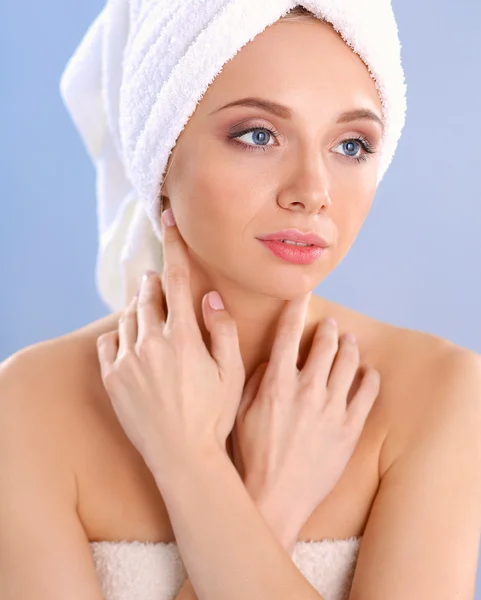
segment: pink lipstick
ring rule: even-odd
[[[258,237],[259,241],[280,258],[289,262],[296,264],[311,264],[327,250],[328,245],[325,239],[313,232],[309,232],[305,233],[295,229],[289,229]]]

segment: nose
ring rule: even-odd
[[[314,215],[318,214],[321,210],[324,211],[328,210],[332,203],[329,193],[329,177],[322,159],[319,155],[315,156],[312,153],[309,158],[304,154],[292,172],[288,183],[282,187],[278,195],[278,203],[282,208]]]

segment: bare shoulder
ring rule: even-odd
[[[79,487],[76,465],[82,440],[86,438],[85,418],[87,401],[98,380],[95,357],[96,332],[108,323],[93,324],[64,336],[29,346],[7,358],[0,365],[0,481],[5,482],[0,495],[0,572],[0,596],[4,597],[4,591],[16,589],[18,597],[27,598],[68,597],[73,588],[81,598],[101,599],[101,590],[90,552],[88,533],[79,514]]]
[[[49,456],[56,461],[59,468],[69,471],[73,462],[73,458],[75,439],[74,432],[79,430],[81,415],[85,402],[99,387],[101,381],[96,350],[96,338],[104,332],[114,328],[115,314],[86,325],[86,326],[62,336],[30,345],[11,355],[0,364],[0,409],[2,413],[2,421],[11,435],[21,437],[34,436],[36,447],[46,452],[51,451]]]
[[[381,323],[384,357],[380,362],[384,415],[387,420],[387,435],[380,453],[380,472],[384,475],[398,457],[414,444],[442,418],[459,419],[459,427],[467,426],[466,431],[468,435],[469,423],[475,422],[478,433],[481,426],[481,355],[444,338],[425,332],[408,329]],[[445,428],[447,436],[450,428]]]
[[[61,336],[30,345],[16,352],[0,363],[0,378],[4,385],[13,386],[19,389],[30,389],[35,392],[33,396],[39,398],[40,393],[55,402],[59,394],[63,396],[66,390],[70,390],[70,396],[74,396],[78,388],[88,384],[92,381],[91,376],[99,372],[96,345],[96,340],[101,334],[116,328],[119,314],[115,313],[88,324],[78,329]]]
[[[356,335],[360,351],[361,363],[376,368],[381,374],[381,389],[372,412],[374,423],[378,426],[382,440],[379,455],[379,476],[383,476],[397,458],[407,451],[441,416],[449,414],[452,419],[459,419],[461,428],[463,420],[474,423],[480,432],[481,424],[481,355],[432,333],[410,329],[381,321],[342,305],[327,302],[328,313],[335,317],[339,324],[339,333],[352,332]],[[446,436],[450,430],[446,427]]]

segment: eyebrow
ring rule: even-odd
[[[286,106],[265,99],[254,97],[250,97],[234,101],[210,113],[213,114],[230,107],[237,106],[256,107],[267,111],[283,119],[291,119],[293,115],[292,110]],[[336,123],[345,123],[357,120],[368,120],[378,123],[384,132],[384,124],[382,119],[375,113],[369,109],[365,108],[361,108],[340,113],[337,117]]]

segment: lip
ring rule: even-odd
[[[313,263],[327,251],[327,249],[315,245],[309,246],[298,246],[287,244],[278,240],[265,240],[259,239],[260,243],[269,249],[277,257],[293,264],[308,265]]]
[[[302,232],[296,229],[291,228],[291,229],[282,230],[274,233],[260,236],[258,239],[262,241],[275,241],[286,240],[311,244],[320,248],[327,248],[329,245],[325,239],[313,232]]]

